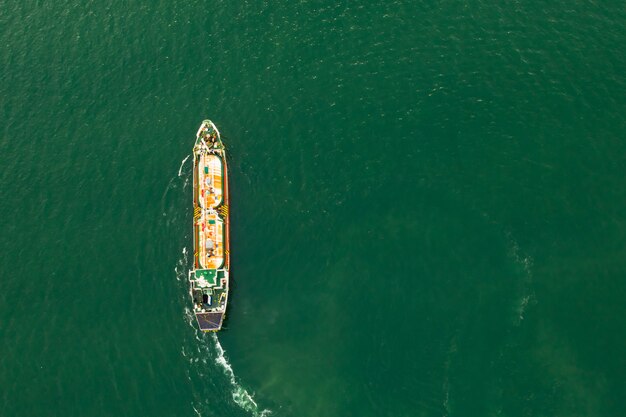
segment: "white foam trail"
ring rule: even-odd
[[[225,352],[218,339],[215,333],[212,333],[212,337],[215,343],[217,354],[216,363],[222,367],[224,372],[229,379],[232,387],[232,395],[233,401],[246,411],[250,412],[253,417],[264,417],[272,413],[267,409],[260,411],[257,404],[247,390],[238,384],[231,366],[225,356]]]
[[[185,163],[191,155],[192,154],[188,155],[187,156],[187,157],[183,159],[179,168],[178,174],[179,178],[182,174],[182,169]]]
[[[519,322],[524,319],[524,314],[527,306],[530,299],[530,296],[526,296],[522,297],[520,304],[517,309],[518,317],[518,322]]]
[[[185,276],[185,272],[187,263],[188,256],[187,258],[187,248],[183,246],[182,253],[182,258],[178,261],[176,266],[174,270],[177,281],[181,281]]]
[[[513,323],[518,327],[524,319],[524,315],[529,304],[533,302],[534,298],[534,294],[532,290],[532,273],[533,259],[529,256],[525,256],[520,254],[519,246],[515,240],[508,233],[507,236],[511,246],[509,255],[510,255],[516,264],[522,266],[523,276],[520,284],[521,288],[521,296],[517,302],[515,310],[516,316]]]

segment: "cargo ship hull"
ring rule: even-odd
[[[193,305],[193,311],[201,332],[214,332],[222,328],[228,302],[229,284],[230,254],[229,250],[228,173],[225,148],[221,140],[219,131],[211,121],[204,120],[197,133],[193,153],[193,235],[194,251],[193,268],[189,273],[190,289]]]

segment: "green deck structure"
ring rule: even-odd
[[[194,271],[194,279],[198,279],[202,277],[211,285],[216,285],[217,283],[217,270],[213,269],[199,269]]]

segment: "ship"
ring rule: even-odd
[[[216,332],[222,328],[228,303],[230,258],[229,245],[229,203],[228,174],[225,148],[217,128],[210,120],[204,120],[197,132],[193,152],[193,242],[194,252],[193,267],[189,272],[190,292],[193,304],[193,311],[200,330],[204,332]]]

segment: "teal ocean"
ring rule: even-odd
[[[0,17],[0,416],[14,417],[184,416],[219,417],[534,417],[621,416],[626,411],[626,7],[620,1],[397,1],[382,2],[92,1],[3,1]],[[191,314],[186,277],[192,258],[191,149],[198,126],[205,117],[215,121],[228,148],[231,194],[233,285],[225,330],[216,335],[199,334]]]

